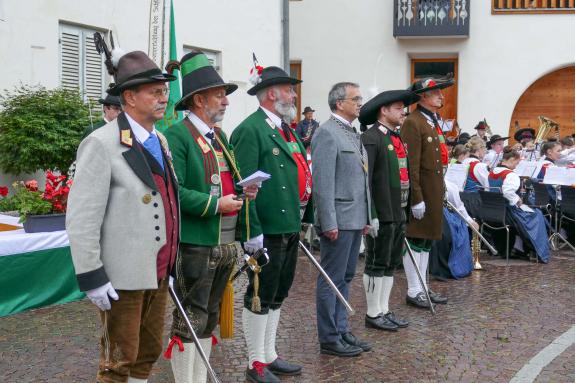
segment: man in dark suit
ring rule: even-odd
[[[103,119],[92,124],[85,129],[82,139],[86,137],[95,130],[103,126],[108,123],[112,122],[120,114],[122,110],[119,96],[115,96],[109,94],[108,93],[104,99],[100,98],[98,101],[102,106],[103,115]]]
[[[369,162],[369,179],[375,213],[371,223],[372,229],[366,239],[366,258],[363,279],[367,304],[365,323],[367,327],[396,332],[398,328],[407,327],[408,322],[397,318],[389,308],[389,299],[394,279],[394,271],[401,265],[404,252],[404,245],[406,218],[409,212],[409,200],[410,178],[407,159],[407,152],[398,130],[405,119],[405,107],[419,101],[419,96],[409,90],[395,90],[380,93],[363,106],[360,112],[359,121],[364,125],[374,125],[362,134],[362,141],[367,151]]]
[[[319,124],[313,117],[315,110],[308,106],[306,106],[303,111],[304,119],[297,124],[296,131],[299,137],[302,141],[305,147],[307,148],[310,146],[313,135],[315,131],[319,126]]]
[[[333,115],[318,128],[312,140],[312,159],[313,167],[315,227],[320,236],[321,265],[346,299],[349,295],[349,287],[354,276],[362,237],[369,229],[371,200],[368,183],[368,158],[358,133],[352,124],[359,114],[362,98],[358,84],[343,82],[334,85],[328,94],[328,103]],[[364,351],[368,351],[372,348],[368,343],[360,340],[351,333],[347,318],[347,312],[327,283],[320,274],[317,281],[316,300],[318,334],[321,353],[345,357],[358,355]]]

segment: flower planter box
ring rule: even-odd
[[[66,214],[49,214],[47,215],[28,215],[26,219],[23,224],[24,230],[28,233],[47,232],[51,232],[56,231],[65,230],[65,222]]]

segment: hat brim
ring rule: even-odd
[[[403,102],[405,107],[413,104],[420,100],[420,96],[413,92],[408,90],[398,90],[394,91],[388,91],[380,93],[364,104],[360,110],[359,122],[364,125],[371,125],[376,122],[380,108],[385,105],[389,105],[398,102]]]
[[[107,93],[114,96],[118,96],[125,90],[141,85],[150,83],[165,82],[169,82],[173,81],[177,79],[177,77],[173,75],[165,73],[161,73],[163,74],[159,74],[141,78],[135,78],[116,85],[108,89]]]
[[[290,77],[275,77],[268,79],[264,80],[254,86],[247,91],[248,94],[254,96],[260,90],[276,85],[287,84],[296,85],[302,83],[302,80]]]
[[[112,101],[106,99],[100,98],[97,102],[105,106],[111,106],[109,105],[117,106],[121,106],[121,104],[120,102]]]
[[[526,134],[528,131],[534,139],[535,135],[535,130],[532,128],[521,128],[523,129],[519,129],[514,135],[514,139],[517,141],[521,141],[524,137],[522,137],[525,132]]]
[[[182,110],[188,110],[185,104],[187,100],[197,93],[210,89],[216,88],[225,87],[226,92],[226,96],[234,92],[238,89],[238,85],[231,83],[224,83],[220,84],[216,84],[197,89],[189,93],[184,96],[175,104],[174,109],[179,111]]]
[[[314,112],[316,111],[312,109],[313,110],[308,110],[306,111],[305,109],[303,113],[302,111],[302,115],[307,113]]]
[[[499,141],[504,141],[509,139],[511,137],[500,137],[494,140],[490,140],[489,139],[488,144],[491,145]]]
[[[414,90],[412,89],[413,92],[419,94],[427,92],[438,89],[444,89],[453,86],[455,82],[453,78],[445,81],[437,81],[436,84],[430,87],[422,88],[423,89]]]

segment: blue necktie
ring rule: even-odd
[[[145,148],[155,159],[163,170],[164,170],[163,158],[162,153],[161,146],[158,137],[154,134],[150,134],[148,138],[143,144]]]

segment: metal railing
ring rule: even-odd
[[[470,0],[393,0],[394,8],[394,37],[467,37],[469,34],[470,12]]]

